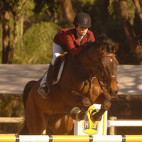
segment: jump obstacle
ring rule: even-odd
[[[103,136],[87,135],[89,136],[85,135],[80,136],[78,135],[50,135],[52,136],[44,135],[28,135],[30,136],[24,135],[0,135],[0,142],[142,142],[142,135],[109,135]]]
[[[78,122],[76,120],[74,130],[74,135],[35,135],[13,135],[1,134],[0,137],[0,142],[142,142],[142,135],[108,135],[106,134],[107,126],[107,111],[103,116],[101,122],[98,124],[93,124],[90,120],[90,115],[89,115],[93,109],[100,109],[100,105],[93,104],[88,110],[87,117],[85,120]]]

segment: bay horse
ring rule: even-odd
[[[42,135],[43,130],[47,129],[51,130],[53,135],[60,135],[60,134],[64,135],[69,134],[73,127],[73,119],[77,120],[81,120],[86,118],[86,113],[88,109],[92,104],[97,103],[101,104],[101,108],[98,112],[92,111],[90,118],[94,122],[100,120],[104,112],[110,108],[111,104],[111,98],[116,98],[118,90],[117,81],[117,68],[118,62],[115,54],[118,48],[118,44],[114,42],[109,38],[108,38],[106,34],[100,34],[94,43],[90,43],[86,49],[80,54],[75,56],[68,54],[67,58],[66,58],[62,75],[59,82],[51,87],[51,90],[46,99],[43,99],[38,93],[38,89],[40,84],[40,80],[36,81],[31,81],[27,83],[24,89],[23,94],[23,101],[24,105],[25,117],[24,125],[19,134]]]

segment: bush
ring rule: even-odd
[[[3,117],[15,117],[22,116],[24,113],[23,106],[21,98],[21,95],[3,94],[5,95],[0,94],[0,116]]]
[[[58,32],[59,28],[57,25],[51,22],[40,22],[42,23],[37,23],[32,25],[25,33],[23,37],[23,47],[16,47],[14,55],[14,58],[13,63],[26,64],[45,64],[50,63],[52,56],[52,47],[53,39],[56,33]]]

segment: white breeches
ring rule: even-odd
[[[54,63],[57,57],[62,54],[64,53],[64,51],[61,46],[53,42],[53,57],[51,63],[53,66],[54,64]]]
[[[64,53],[64,51],[61,46],[53,42],[53,57],[51,63],[53,66],[54,64],[54,63],[57,57],[62,54]],[[40,87],[41,86],[46,83],[46,80],[47,74],[45,74],[42,79],[40,83]]]

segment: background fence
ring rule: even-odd
[[[0,67],[0,94],[6,95],[8,94],[12,94],[21,95],[25,85],[28,81],[33,80],[37,80],[41,78],[43,74],[47,71],[48,67],[49,66],[45,64],[41,65],[32,65],[21,65],[13,64],[9,65],[1,64]],[[141,96],[142,92],[142,66],[140,65],[119,65],[118,68],[118,81],[119,91],[118,96],[126,95],[128,96],[132,96],[137,95]],[[133,120],[135,121],[129,120],[115,120],[114,117],[111,117],[111,120],[108,120],[108,126],[110,130],[110,134],[115,134],[115,127],[137,127],[142,127],[142,121],[140,120]],[[0,129],[4,126],[1,126],[7,124],[14,125],[18,123],[22,123],[23,117],[13,117],[15,118],[9,117],[0,117],[0,122],[2,125],[0,125]]]

